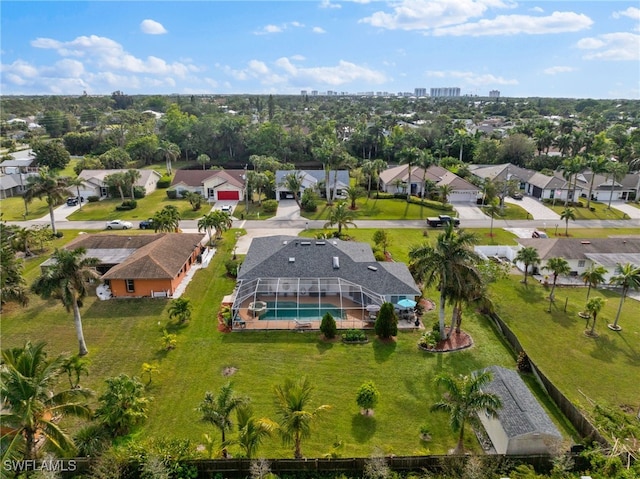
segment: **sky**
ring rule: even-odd
[[[367,92],[395,94],[421,88],[460,87],[462,95],[488,96],[490,90],[499,90],[502,97],[624,98],[640,99],[640,2],[611,0],[573,1],[450,0],[252,1],[0,1],[1,95],[98,95],[121,91],[127,94],[300,94],[302,90],[356,94]]]

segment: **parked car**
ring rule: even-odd
[[[232,206],[228,205],[225,205],[221,207],[221,211],[226,212],[230,214],[232,213]]]
[[[152,229],[154,228],[153,224],[153,220],[152,218],[148,218],[150,219],[140,221],[139,226],[140,229]]]
[[[532,232],[532,238],[548,238],[548,235],[544,232],[536,230]]]
[[[79,204],[80,200],[78,197],[68,197],[66,201],[67,206],[75,206]]]
[[[516,200],[521,200],[523,199],[523,195],[519,192],[514,192],[510,194],[511,198],[512,198]]]
[[[107,230],[122,229],[122,230],[131,229],[133,225],[132,224],[131,222],[120,220],[115,220],[107,222],[106,227]]]
[[[445,226],[451,223],[456,227],[460,225],[460,218],[452,217],[448,215],[440,215],[437,217],[431,217],[427,218],[427,226],[434,227]]]

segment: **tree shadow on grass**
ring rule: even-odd
[[[622,351],[615,341],[608,337],[606,333],[602,334],[598,333],[600,335],[593,339],[595,343],[595,348],[589,353],[593,358],[603,362],[612,363],[618,354]]]
[[[380,363],[388,361],[393,353],[396,351],[397,344],[395,340],[381,340],[376,338],[372,341],[373,345],[374,357],[376,362]]]
[[[535,278],[533,281],[530,276],[528,279],[528,284],[518,283],[515,289],[517,294],[519,295],[522,300],[530,304],[542,304],[544,301],[544,296],[545,292],[540,288],[536,284],[532,284],[532,281],[535,283]]]
[[[357,412],[352,418],[352,435],[358,443],[365,443],[373,437],[376,431],[377,425],[377,421],[375,417],[369,416],[365,416]]]
[[[317,351],[321,354],[323,354],[332,349],[333,349],[336,340],[328,340],[320,339],[316,344]]]
[[[82,312],[83,318],[122,318],[138,316],[160,317],[165,309],[168,300],[162,299],[140,298],[132,298],[130,299],[112,299],[104,301],[94,301],[92,305],[86,310]]]

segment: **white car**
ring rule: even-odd
[[[123,229],[121,230],[131,229],[132,227],[133,226],[131,222],[120,220],[113,220],[106,223],[106,229],[108,230]]]
[[[232,213],[232,206],[228,205],[225,205],[221,207],[221,211],[226,212],[230,214]]]

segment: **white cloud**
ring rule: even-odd
[[[550,15],[546,16],[508,15],[501,15],[489,20],[481,20],[475,23],[467,23],[459,25],[434,29],[433,35],[438,36],[450,35],[455,36],[467,35],[472,36],[532,34],[530,35],[569,32],[575,32],[589,28],[594,23],[587,15],[570,12],[554,12]]]
[[[461,79],[467,84],[471,86],[498,85],[517,85],[519,82],[515,79],[506,79],[500,76],[496,76],[491,74],[479,74],[474,72],[464,71],[457,71],[427,71],[427,76],[439,78],[444,78]]]
[[[261,61],[255,60],[251,60],[248,64],[251,71],[256,73],[259,75],[261,75],[269,73],[269,70],[265,63]]]
[[[366,67],[342,60],[339,61],[337,65],[333,66],[302,68],[295,66],[286,58],[281,58],[276,61],[276,65],[284,70],[287,74],[291,76],[290,80],[297,84],[304,83],[323,84],[333,86],[341,85],[355,81],[359,81],[376,84],[382,84],[387,80],[384,73],[373,70]]]
[[[259,35],[271,34],[276,33],[280,33],[283,31],[282,27],[277,26],[277,25],[270,24],[265,26],[260,30],[254,32],[254,34]]]
[[[552,66],[554,67],[550,67],[543,70],[544,73],[550,75],[555,75],[561,73],[566,73],[576,71],[576,68],[568,66]]]
[[[630,7],[625,10],[621,11],[617,11],[613,13],[613,17],[617,19],[622,17],[626,17],[630,18],[634,20],[640,20],[640,8],[632,7]]]
[[[300,61],[304,61],[306,58],[302,55],[296,54],[298,55],[293,55],[289,57],[291,60]]]
[[[17,60],[10,64],[1,64],[0,71],[4,74],[12,74],[18,77],[23,78],[33,78],[38,76],[39,72],[37,68],[29,63],[22,60]]]
[[[313,33],[323,34],[327,32],[322,28],[320,27],[313,27],[312,29]]]
[[[368,17],[361,19],[360,23],[368,23],[375,27],[396,30],[423,30],[465,23],[471,19],[483,16],[489,8],[508,8],[514,5],[510,0],[443,0],[439,1],[421,0],[403,0],[395,5],[391,13],[379,11]]]
[[[321,8],[339,9],[343,7],[339,4],[335,3],[331,3],[331,1],[329,0],[321,0],[320,4],[320,8]]]
[[[290,25],[297,28],[301,28],[305,26],[305,25],[297,21],[294,21],[289,23],[289,25]]]
[[[164,34],[168,33],[164,26],[160,23],[150,19],[146,19],[141,22],[140,27],[141,31],[146,34],[157,35]]]
[[[543,13],[544,11],[541,7],[537,6],[530,9],[528,10],[537,13]]]
[[[590,37],[579,40],[576,45],[579,49],[593,51],[585,54],[583,58],[589,60],[605,60],[628,61],[640,61],[640,35],[627,32],[619,32],[613,33],[603,34],[596,37]]]

